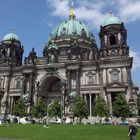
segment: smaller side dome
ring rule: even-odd
[[[3,41],[9,41],[13,40],[20,41],[19,38],[16,34],[12,33],[10,33],[6,34],[3,38]]]
[[[122,22],[118,17],[114,16],[113,15],[111,11],[110,14],[105,20],[103,24],[103,26],[105,26],[113,24],[122,24]]]

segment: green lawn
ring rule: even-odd
[[[50,125],[49,128],[43,128],[43,125],[35,124],[24,125],[20,124],[21,125],[12,125],[7,127],[1,126],[0,127],[0,138],[16,138],[20,139],[37,140],[127,140],[129,139],[127,135],[128,131],[128,126],[119,126],[101,125]],[[137,139],[140,138],[140,128],[137,137]]]

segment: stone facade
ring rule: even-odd
[[[62,104],[64,108],[64,113],[68,115],[70,113],[70,109],[71,105],[68,99],[70,93],[74,93],[78,96],[82,96],[86,102],[89,108],[90,102],[90,94],[91,96],[91,102],[93,110],[97,96],[102,96],[105,100],[109,107],[109,112],[112,116],[112,103],[114,102],[116,94],[123,94],[130,106],[135,107],[134,114],[136,114],[136,96],[138,89],[133,83],[131,77],[131,70],[132,66],[133,58],[129,56],[129,48],[126,40],[127,36],[127,32],[125,28],[123,23],[119,24],[110,24],[105,26],[101,26],[99,35],[101,44],[100,48],[97,47],[94,37],[82,23],[76,20],[74,15],[70,15],[70,19],[65,22],[65,28],[60,27],[63,24],[60,25],[58,29],[52,33],[49,40],[44,48],[42,57],[37,57],[34,49],[30,52],[28,57],[25,58],[24,63],[22,63],[23,48],[20,41],[16,38],[9,38],[1,41],[0,48],[0,114],[13,114],[13,110],[16,101],[20,98],[25,98],[27,102],[27,109],[28,113],[31,113],[33,107],[36,103],[39,96],[44,97],[47,105],[51,104],[55,98],[59,99]],[[77,26],[77,32],[67,33],[65,31],[71,31],[70,26],[74,24]],[[60,28],[63,30],[60,32]],[[81,30],[79,35],[79,29]]]

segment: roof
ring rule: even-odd
[[[114,16],[113,17],[112,11],[110,14],[105,20],[103,24],[103,26],[105,26],[113,24],[121,24],[122,22],[118,17]]]
[[[3,38],[3,41],[12,40],[20,41],[18,36],[16,34],[12,33],[10,33],[6,34]]]

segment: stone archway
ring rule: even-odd
[[[40,89],[38,95],[44,97],[47,105],[51,104],[52,103],[54,99],[58,99],[61,103],[62,101],[62,97],[63,99],[62,94],[60,82],[61,81],[60,77],[54,76],[49,76],[47,77],[42,81],[40,85]]]

